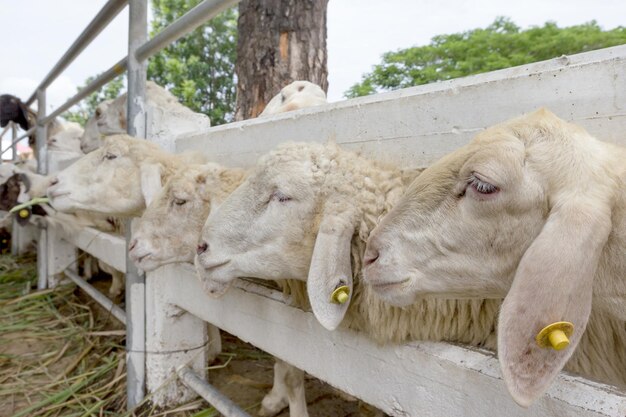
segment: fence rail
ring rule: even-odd
[[[38,105],[37,125],[13,141],[12,147],[35,131],[37,138],[38,173],[48,174],[46,134],[47,125],[58,116],[117,76],[129,70],[128,89],[128,133],[145,138],[145,127],[137,126],[145,122],[144,105],[145,99],[146,65],[144,61],[171,43],[193,30],[225,9],[237,4],[238,0],[205,0],[164,29],[151,40],[147,40],[147,0],[109,0],[45,77],[25,104],[30,105],[37,99]],[[46,89],[121,11],[129,3],[129,42],[128,55],[103,73],[88,85],[48,115],[46,115]],[[138,274],[133,265],[126,257],[130,228],[129,226],[122,258],[114,257],[111,263],[116,269],[126,272],[126,305],[125,320],[127,327],[127,371],[128,406],[132,407],[143,399],[145,382],[144,356],[145,336],[145,301],[143,277]],[[45,288],[47,283],[57,283],[58,259],[67,260],[73,247],[65,241],[64,245],[54,230],[49,237],[47,228],[42,227],[39,235],[37,264],[39,289]],[[123,311],[114,308],[103,295],[84,281],[70,269],[65,273],[100,303],[109,306],[114,315],[121,320]],[[111,254],[100,254],[99,259],[111,258]],[[102,245],[102,236],[98,236],[96,246]],[[50,253],[57,255],[50,260]],[[80,247],[79,238],[75,246]]]

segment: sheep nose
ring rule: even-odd
[[[197,251],[196,249],[197,255],[201,255],[203,253],[207,251],[208,247],[208,243],[206,242],[201,242],[197,247]]]
[[[376,262],[380,255],[378,250],[370,247],[368,247],[365,253],[364,258],[364,265],[367,266],[374,264]]]
[[[135,238],[136,239],[132,239],[132,241],[131,241],[128,249],[130,250],[128,251],[132,251],[136,246],[138,242],[139,241]]]

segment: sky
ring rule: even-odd
[[[328,96],[330,101],[342,101],[344,92],[376,64],[384,52],[427,44],[434,35],[459,32],[489,25],[498,16],[508,16],[521,27],[541,25],[547,21],[554,21],[560,26],[568,26],[596,20],[605,30],[626,24],[626,0],[527,0],[523,1],[491,0],[330,0],[328,8],[328,55],[329,87]],[[0,0],[0,43],[3,56],[0,67],[0,94],[12,93],[26,100],[47,73],[106,2],[106,0]],[[74,94],[86,78],[106,70],[127,54],[127,8],[118,16],[48,90],[48,111],[57,107]]]

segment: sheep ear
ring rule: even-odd
[[[322,220],[316,240],[307,281],[307,289],[313,313],[322,326],[329,330],[335,330],[343,319],[351,300],[353,292],[353,286],[351,260],[351,242],[354,231],[354,226],[344,218],[332,215],[326,215]],[[341,286],[348,286],[348,297],[340,303],[331,300],[334,291]]]
[[[152,164],[142,164],[140,168],[141,178],[141,188],[146,207],[150,204],[155,197],[160,191],[162,187],[161,175],[162,171],[162,165],[157,163]]]
[[[29,178],[26,174],[22,173],[19,173],[18,176],[19,179],[22,184],[24,185],[25,193],[28,193],[30,190],[31,186],[31,182]]]
[[[556,205],[552,210],[541,232],[524,254],[517,269],[512,286],[502,306],[500,314],[498,332],[498,353],[504,378],[510,393],[518,404],[527,407],[548,389],[549,385],[563,367],[576,348],[584,332],[591,310],[593,280],[603,248],[607,241],[611,228],[609,205],[578,198]],[[569,345],[562,350],[539,346],[535,337],[544,327],[559,321],[571,322],[574,326]]]

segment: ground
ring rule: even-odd
[[[220,415],[201,399],[173,410],[155,410],[147,403],[131,413],[126,412],[125,391],[124,328],[107,314],[104,310],[73,285],[64,285],[54,290],[36,291],[35,257],[14,258],[8,255],[0,255],[0,373],[0,417],[109,416],[132,416],[207,417]],[[210,368],[211,383],[252,415],[256,415],[262,398],[270,390],[273,374],[273,359],[267,354],[229,334],[223,333],[223,353]],[[359,413],[358,403],[341,398],[333,388],[307,375],[306,392],[310,417],[337,417],[367,415]],[[96,280],[95,285],[105,291],[108,283]],[[286,409],[278,416],[289,417]]]

